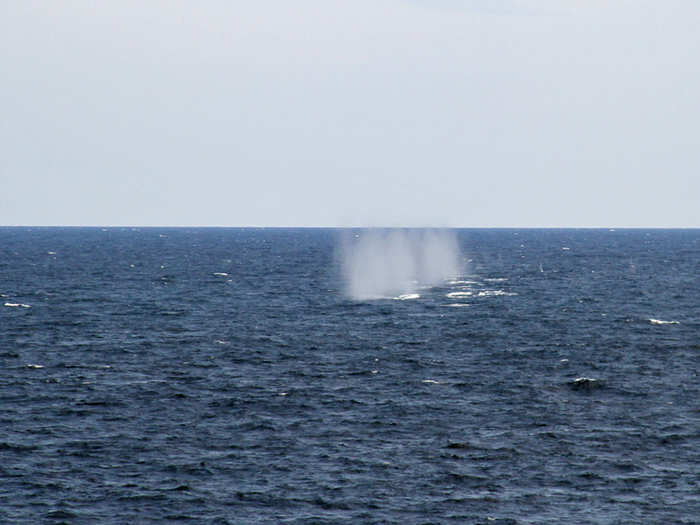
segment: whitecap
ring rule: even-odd
[[[225,345],[229,344],[229,342],[225,340],[215,340],[215,343],[223,345]]]
[[[402,294],[394,298],[394,299],[399,300],[409,300],[421,298],[419,294],[411,293],[408,294]]]
[[[680,324],[680,322],[675,320],[670,321],[666,321],[657,319],[650,318],[649,320],[651,324],[656,325],[678,324]]]
[[[54,251],[48,251],[47,254],[50,255],[56,255],[56,252]]]
[[[32,306],[31,305],[20,303],[15,303],[5,302],[4,305],[6,307],[14,307],[29,308]]]
[[[445,304],[442,306],[451,307],[462,307],[471,306],[467,303],[451,303],[449,304]]]
[[[213,275],[216,276],[226,277],[230,274],[223,272],[214,272]]]
[[[471,296],[474,294],[471,292],[467,292],[461,291],[463,292],[451,292],[447,294],[446,293],[446,297],[452,298],[467,297]]]
[[[45,367],[43,365],[33,364],[27,364],[26,367],[28,368],[37,369],[41,369]]]
[[[448,282],[448,284],[453,285],[471,285],[478,284],[478,282],[477,281],[469,280],[452,280]]]
[[[518,294],[516,293],[508,292],[501,290],[483,290],[485,291],[480,291],[478,294],[479,297],[500,296],[515,296]]]
[[[501,277],[499,278],[485,278],[484,281],[489,282],[503,282],[508,281],[508,278]]]

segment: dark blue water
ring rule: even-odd
[[[700,230],[461,230],[456,233],[466,265],[461,275],[421,292],[419,299],[355,301],[346,297],[338,265],[337,230],[2,228],[0,240],[0,523],[400,523],[539,524],[700,523],[700,282]]]

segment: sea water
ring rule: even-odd
[[[0,228],[0,523],[390,523],[551,524],[696,523],[700,520],[700,383],[700,230],[508,230],[390,231],[303,229]]]

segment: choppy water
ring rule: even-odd
[[[429,288],[415,287],[396,298],[352,300],[345,292],[338,230],[1,228],[0,243],[0,523],[400,523],[539,524],[698,523],[700,519],[700,387],[697,382],[700,359],[700,230],[459,230],[460,273]]]

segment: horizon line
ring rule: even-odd
[[[456,230],[465,229],[482,230],[513,230],[517,229],[528,230],[689,230],[700,229],[700,226],[438,226],[430,225],[420,226],[376,225],[350,225],[342,226],[336,225],[330,226],[288,225],[284,226],[270,225],[131,225],[79,224],[2,224],[0,228],[76,228],[147,229],[165,228],[170,229],[185,229],[189,228],[208,229],[433,229]]]

